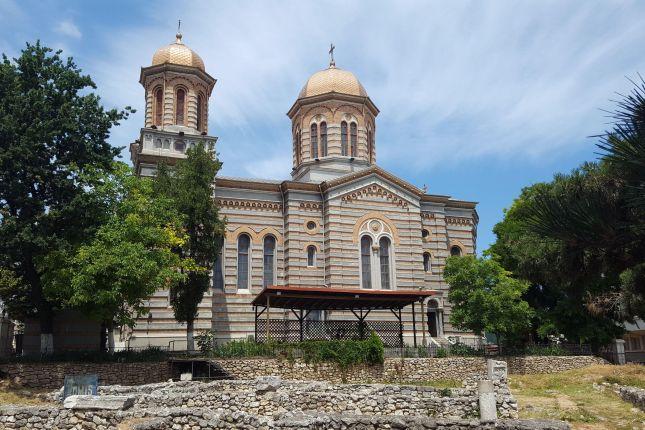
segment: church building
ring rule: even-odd
[[[377,163],[378,144],[377,121],[379,110],[355,75],[335,65],[332,46],[329,66],[308,77],[287,113],[291,123],[292,149],[293,167],[287,180],[272,180],[218,176],[213,187],[221,216],[226,218],[226,237],[220,256],[214,262],[212,288],[201,303],[195,331],[213,330],[218,342],[255,336],[253,299],[265,288],[271,286],[291,286],[333,290],[433,290],[437,292],[416,309],[418,322],[422,308],[424,324],[417,323],[417,330],[424,330],[430,341],[440,344],[451,336],[473,336],[458,331],[449,324],[451,306],[447,299],[448,287],[441,275],[447,256],[475,254],[478,217],[475,202],[459,200],[443,194],[432,194],[381,168]],[[184,43],[181,34],[177,34],[176,41],[154,53],[151,66],[141,68],[140,81],[145,90],[145,123],[139,138],[130,147],[132,161],[137,174],[152,177],[160,160],[172,165],[186,156],[186,150],[198,142],[204,142],[215,151],[217,138],[209,134],[209,102],[217,80],[207,72],[202,58]],[[127,340],[129,346],[159,345],[179,349],[185,348],[185,325],[175,322],[166,291],[159,291],[148,301],[149,314],[138,320]],[[345,312],[317,311],[307,317],[314,320],[330,320],[346,318]],[[405,343],[412,343],[411,309],[405,309],[402,315]],[[394,319],[390,312],[379,311],[371,313],[367,320]]]

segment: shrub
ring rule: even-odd
[[[479,350],[464,344],[457,343],[450,346],[450,355],[464,357],[470,357],[483,356],[485,351]]]
[[[446,349],[444,348],[439,348],[436,350],[435,357],[440,358],[446,358],[448,355],[448,353]]]

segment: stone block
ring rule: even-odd
[[[68,396],[64,401],[64,406],[66,409],[81,410],[125,410],[131,407],[134,403],[134,397],[130,396],[107,395],[101,396],[79,395]]]
[[[495,394],[493,381],[489,380],[480,380],[478,383],[479,407],[480,411],[480,422],[493,422],[497,420],[496,394]]]

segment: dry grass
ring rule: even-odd
[[[610,388],[597,385],[606,382],[637,386],[645,388],[645,367],[636,365],[619,366],[597,365],[585,368],[552,374],[528,375],[511,375],[509,379],[512,392],[517,399],[520,409],[520,418],[539,418],[558,419],[568,421],[574,429],[598,429],[621,430],[645,429],[645,413],[637,409],[630,404],[621,400]]]
[[[7,381],[3,380],[0,380],[0,405],[16,404],[21,405],[33,405],[44,404],[47,403],[37,397],[37,394],[46,392],[46,390],[31,390],[15,386]]]

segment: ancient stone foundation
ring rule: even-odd
[[[482,422],[479,417],[478,391],[474,388],[475,379],[465,381],[463,388],[441,389],[430,387],[369,384],[333,384],[322,382],[284,381],[276,377],[263,377],[253,381],[173,382],[132,387],[120,386],[105,386],[99,388],[98,406],[102,397],[134,399],[121,410],[87,410],[88,399],[83,399],[83,409],[71,409],[76,402],[68,402],[67,408],[60,404],[60,390],[51,394],[52,406],[24,407],[7,406],[0,408],[0,428],[15,429],[68,429],[91,428],[99,430],[134,429],[139,430],[192,429],[271,429],[275,428],[304,429],[450,429],[454,430],[469,429],[566,429],[568,425],[558,422],[515,421],[517,406],[510,394],[504,380],[495,380],[493,390],[497,398],[498,415],[503,419],[493,422]]]

